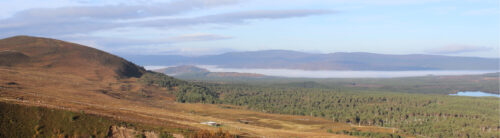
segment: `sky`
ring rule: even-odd
[[[19,35],[27,35],[54,38],[79,43],[119,55],[182,55],[191,56],[210,55],[236,51],[274,50],[278,49],[317,53],[352,52],[365,52],[387,54],[425,54],[459,56],[492,57],[499,58],[500,48],[500,2],[496,0],[271,0],[171,0],[167,1],[151,0],[1,0],[0,5],[5,8],[0,9],[0,37],[4,38]]]

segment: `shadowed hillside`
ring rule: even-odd
[[[72,74],[84,76],[90,79],[95,79],[102,80],[118,78],[139,77],[145,72],[145,69],[114,55],[89,47],[73,43],[53,39],[27,36],[16,36],[0,40],[0,66],[26,67],[43,68],[51,71],[72,73]]]
[[[0,51],[0,66],[13,66],[17,64],[25,64],[30,61],[30,57],[20,52],[14,51]]]

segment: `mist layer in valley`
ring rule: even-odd
[[[212,72],[228,72],[247,73],[251,73],[260,74],[268,76],[284,77],[299,78],[386,78],[409,77],[424,76],[433,75],[437,76],[444,75],[476,75],[481,74],[499,72],[495,70],[476,70],[472,71],[468,70],[420,70],[398,71],[343,71],[327,70],[313,71],[309,70],[287,69],[265,69],[243,68],[224,68],[212,65],[194,65],[197,67],[206,69]],[[151,70],[165,68],[173,66],[145,66],[146,69]]]

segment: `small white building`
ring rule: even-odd
[[[211,126],[219,126],[219,124],[215,122],[211,121],[207,121],[209,122],[202,122],[199,124],[203,124]]]

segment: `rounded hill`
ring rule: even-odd
[[[0,66],[22,67],[29,68],[42,68],[48,71],[52,71],[75,74],[75,75],[84,76],[90,79],[96,79],[100,80],[133,77],[139,77],[145,72],[145,69],[120,57],[111,54],[97,49],[82,45],[53,39],[27,36],[16,36],[3,39],[0,40]]]

